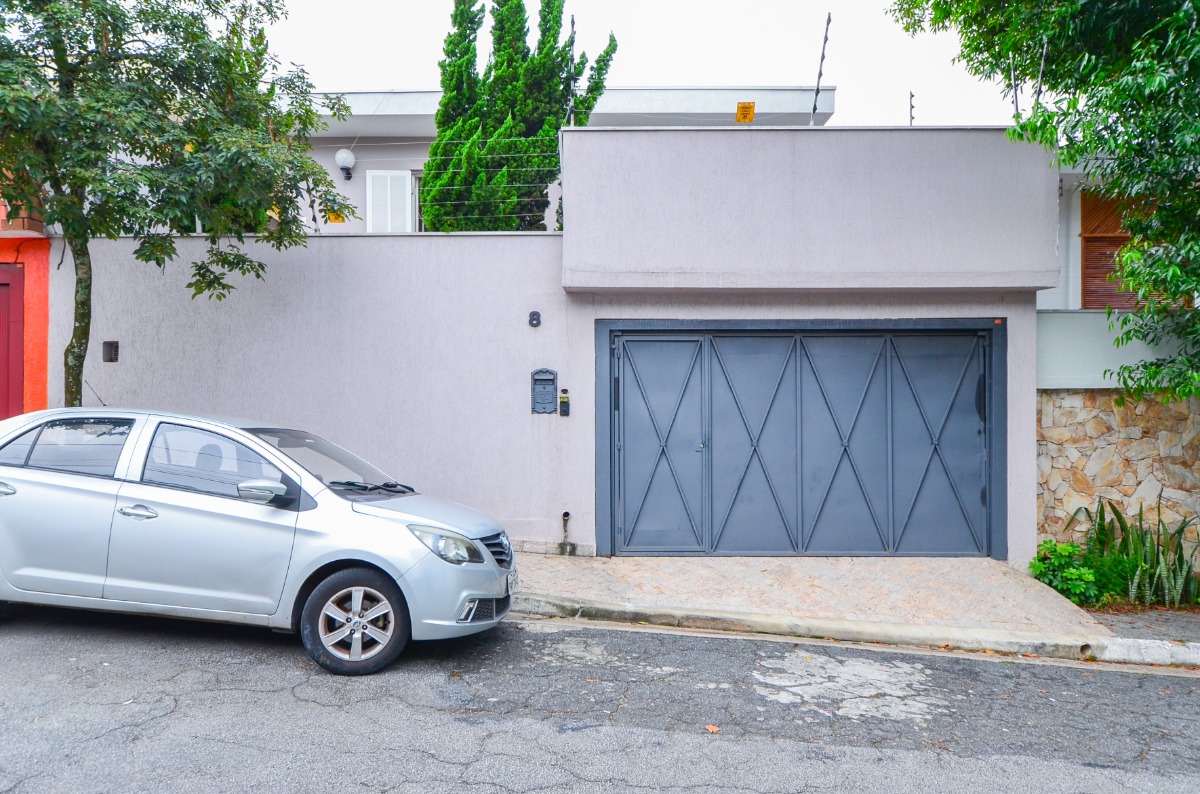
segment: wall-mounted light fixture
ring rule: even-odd
[[[338,150],[335,155],[335,163],[343,173],[346,180],[352,179],[352,169],[356,161],[353,152],[349,149],[342,148]]]

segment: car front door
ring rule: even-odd
[[[24,591],[99,598],[102,594],[113,511],[120,481],[114,478],[119,468],[123,471],[129,462],[123,453],[138,419],[131,415],[86,417],[72,416],[49,420],[16,437],[0,449],[0,568],[10,585]]]
[[[111,535],[104,597],[112,600],[262,615],[275,613],[290,561],[297,517],[294,496],[283,505],[254,503],[238,497],[238,483],[266,479],[287,484],[290,494],[300,494],[295,481],[267,459],[244,444],[225,435],[181,420],[177,423],[163,421],[147,433],[149,440],[139,478],[136,462],[118,494]]]

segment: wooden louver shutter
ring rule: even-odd
[[[1136,299],[1134,295],[1123,290],[1119,281],[1109,281],[1108,276],[1113,270],[1117,254],[1130,237],[1121,229],[1119,208],[1114,202],[1103,199],[1090,192],[1084,192],[1081,197],[1082,309],[1130,309],[1136,307]]]
[[[1109,307],[1116,309],[1130,309],[1136,307],[1135,295],[1122,290],[1120,281],[1111,281],[1107,278],[1114,268],[1116,255],[1128,239],[1127,235],[1090,236],[1082,241],[1082,309],[1103,309]]]

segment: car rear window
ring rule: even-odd
[[[31,467],[109,477],[113,476],[118,459],[134,422],[130,419],[83,418],[56,420],[43,425],[26,464]]]

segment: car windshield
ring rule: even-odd
[[[385,497],[413,493],[413,489],[396,481],[378,469],[352,453],[321,438],[305,432],[296,430],[271,428],[246,428],[249,432],[278,449],[327,485],[347,496]]]

